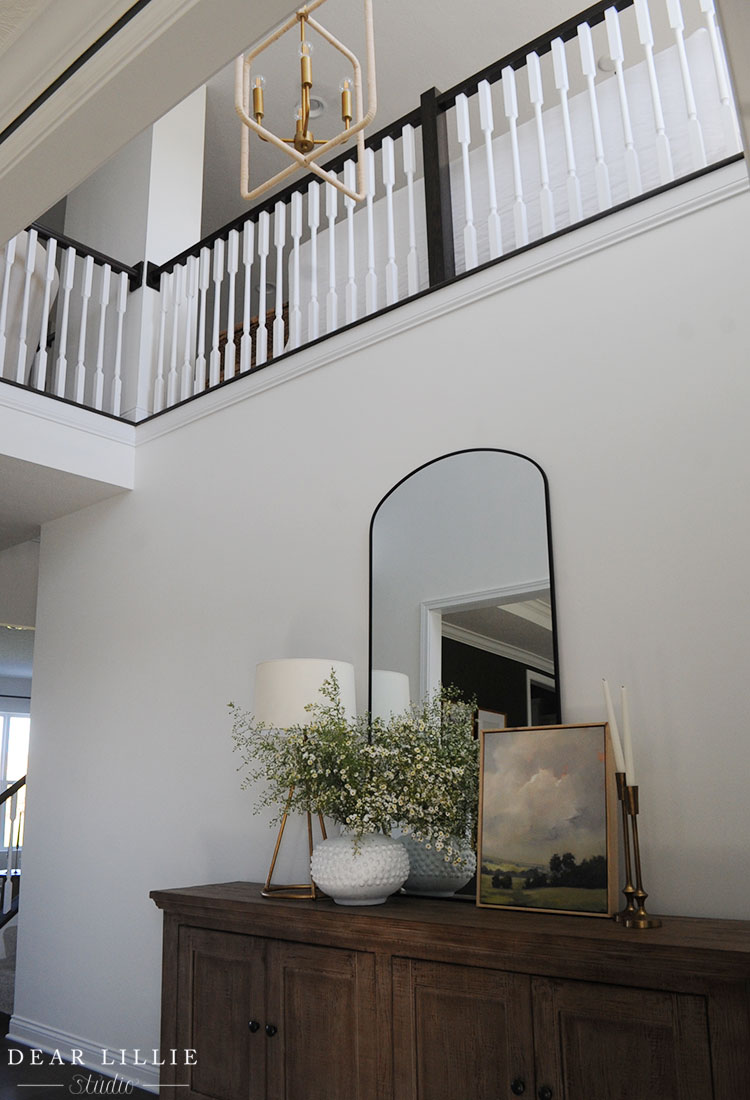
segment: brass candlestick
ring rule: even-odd
[[[628,922],[636,913],[635,895],[636,891],[632,881],[632,867],[628,810],[626,802],[626,776],[624,772],[615,772],[618,799],[621,805],[626,881],[623,891],[626,901],[625,907],[614,916],[615,921],[628,926]]]
[[[636,884],[633,894],[633,899],[635,903],[635,911],[622,920],[624,927],[643,929],[660,927],[662,923],[660,919],[650,916],[645,910],[645,901],[648,895],[643,888],[641,868],[637,819],[639,810],[639,790],[637,785],[625,785],[625,804],[632,828],[633,854],[635,864]]]

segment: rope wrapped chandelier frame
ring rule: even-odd
[[[356,55],[310,14],[326,1],[313,0],[289,16],[288,20],[247,53],[237,59],[235,69],[235,109],[242,123],[240,191],[244,199],[252,201],[300,169],[310,171],[355,202],[363,200],[366,194],[364,129],[374,120],[377,107],[372,0],[364,0],[367,84],[367,111],[364,113],[362,68]],[[264,109],[264,84],[262,76],[250,74],[253,62],[267,49],[295,27],[300,29],[300,104],[298,108],[294,138],[282,138],[263,125]],[[352,75],[344,79],[341,86],[341,114],[344,129],[329,139],[315,139],[310,129],[312,74],[311,49],[306,34],[307,27],[317,33],[332,47],[343,55],[351,65]],[[283,151],[293,162],[266,181],[250,189],[250,132]],[[319,166],[316,160],[356,135],[357,151],[356,190]]]

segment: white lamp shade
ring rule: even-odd
[[[268,728],[285,729],[295,725],[309,724],[310,714],[304,708],[312,703],[325,703],[327,699],[319,693],[321,687],[334,671],[339,687],[340,699],[347,718],[352,719],[356,716],[355,675],[354,666],[346,662],[322,659],[277,659],[259,663],[256,667],[254,713],[256,720]]]
[[[386,670],[373,670],[371,679],[372,707],[372,718],[387,721],[391,715],[400,715],[410,708],[410,684],[408,675],[399,672]]]

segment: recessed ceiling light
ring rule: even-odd
[[[611,57],[603,56],[598,59],[597,65],[599,69],[604,72],[614,72],[616,68],[616,62]]]
[[[310,100],[310,111],[309,113],[311,118],[317,118],[323,115],[327,107],[325,101],[318,97],[313,96]]]

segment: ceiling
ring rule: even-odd
[[[499,606],[494,604],[469,610],[444,612],[442,617],[444,634],[469,645],[510,656],[505,650],[515,650],[528,657],[537,657],[542,665],[549,665],[554,662],[554,642],[550,595],[547,593],[534,599],[515,602]]]
[[[37,537],[42,524],[73,512],[124,491],[122,487],[0,454],[0,551]]]

